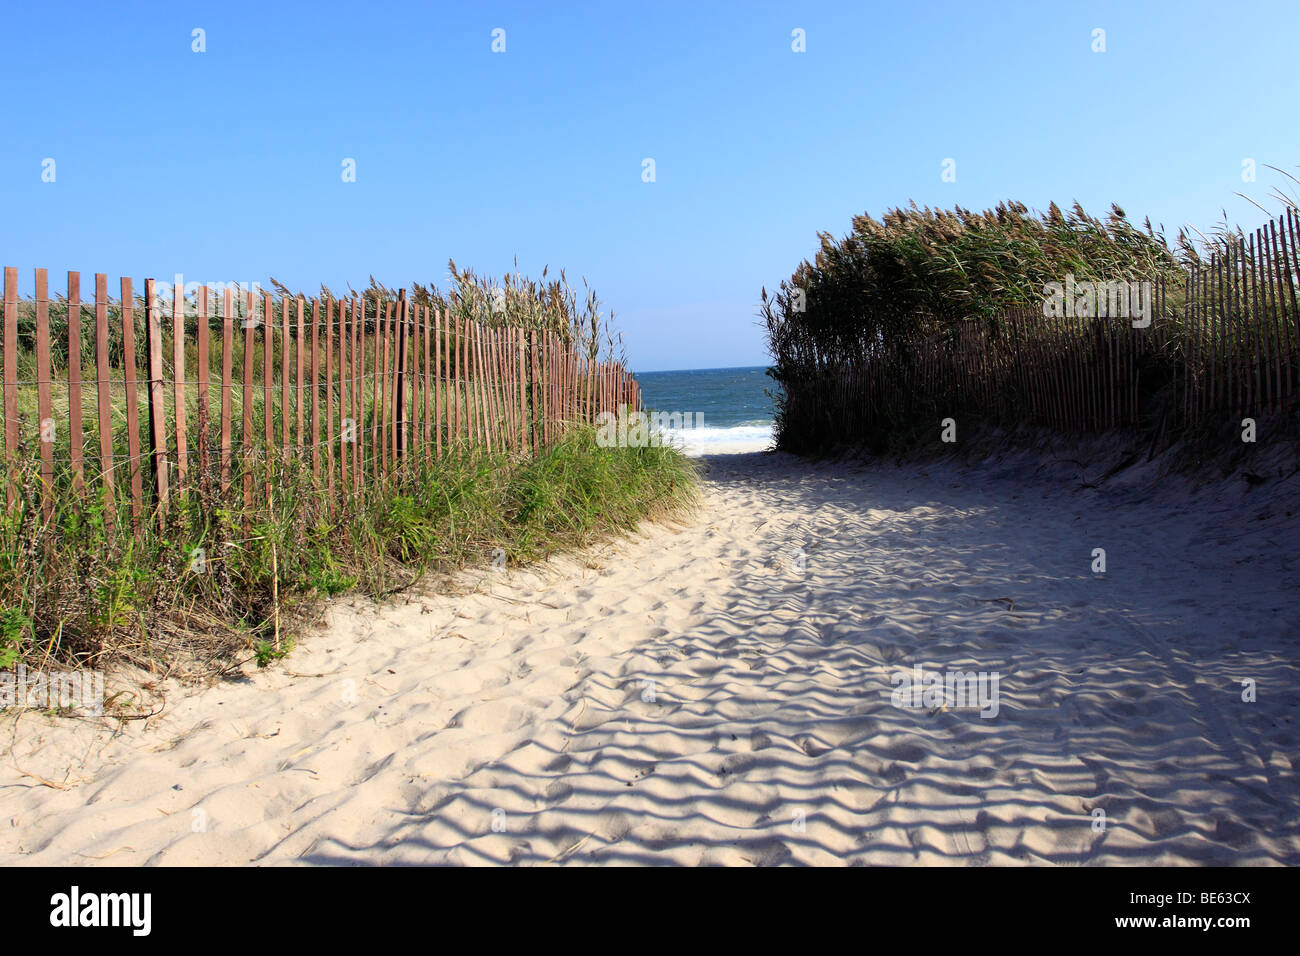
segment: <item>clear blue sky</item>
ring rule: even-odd
[[[767,358],[755,315],[761,285],[772,287],[815,249],[818,229],[843,234],[853,214],[906,203],[982,208],[1011,197],[1040,209],[1053,199],[1101,213],[1115,200],[1136,220],[1211,226],[1222,215],[1252,226],[1264,217],[1234,193],[1246,190],[1261,201],[1285,180],[1262,167],[1267,162],[1300,174],[1300,74],[1295,69],[1300,3],[1144,2],[562,3],[62,3],[7,3],[0,34],[5,146],[0,152],[0,263],[20,267],[27,285],[32,267],[207,281],[283,281],[294,287],[365,285],[371,272],[386,285],[445,281],[447,258],[488,273],[565,266],[571,277],[585,276],[616,313],[637,370],[764,364]],[[1242,183],[1244,158],[1259,162],[1259,182]],[[506,30],[506,53],[491,52],[493,28]],[[1092,53],[1092,29],[1105,28],[1107,51]],[[356,160],[357,182],[340,181],[345,157]],[[195,27],[206,30],[206,53],[190,51]],[[956,182],[941,182],[943,159],[956,160]],[[656,160],[656,182],[642,182],[642,159]],[[40,181],[46,157],[56,160],[56,182]],[[790,49],[795,28],[805,30],[807,53]]]

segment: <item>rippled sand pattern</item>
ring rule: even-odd
[[[163,719],[115,734],[93,724],[23,717],[0,769],[0,855],[6,863],[219,864],[627,863],[728,864],[1300,864],[1300,791],[1295,770],[1300,602],[1296,564],[1300,511],[1286,485],[1192,491],[1137,485],[1102,492],[995,468],[811,466],[779,454],[712,458],[703,509],[684,527],[651,526],[635,537],[529,571],[478,572],[464,597],[433,596],[383,608],[338,605],[328,630],[306,638],[281,670],[199,692],[173,692]],[[1000,708],[990,720],[967,708],[893,706],[891,674],[912,669],[999,672]],[[1092,573],[1092,550],[1106,548],[1107,574]],[[1242,701],[1242,680],[1255,680],[1258,700]]]

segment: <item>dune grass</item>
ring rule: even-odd
[[[1015,201],[990,210],[895,208],[879,219],[860,215],[840,240],[821,232],[815,257],[805,261],[771,294],[764,288],[760,310],[773,360],[769,373],[777,385],[774,432],[778,449],[816,455],[847,447],[900,451],[935,442],[943,419],[1006,429],[1028,428],[1047,419],[1074,430],[1100,427],[1103,404],[1114,428],[1116,403],[1126,406],[1124,424],[1171,442],[1223,424],[1182,413],[1190,380],[1198,391],[1228,374],[1267,381],[1270,367],[1293,361],[1294,290],[1290,290],[1292,271],[1235,227],[1223,226],[1198,246],[1184,229],[1171,242],[1148,222],[1136,227],[1117,205],[1102,219],[1087,214],[1077,203],[1066,212],[1053,203],[1042,215]],[[1068,281],[1150,283],[1160,296],[1158,326],[1138,344],[1119,340],[1125,320],[1049,316],[1042,307],[1048,284]],[[1033,419],[1026,395],[1038,388],[1039,406],[1054,405],[1060,413]],[[1219,392],[1216,400],[1228,416],[1243,409],[1242,397]],[[1009,373],[1018,366],[1049,382],[1050,393]],[[1113,372],[1122,348],[1129,350],[1122,380]],[[1100,377],[1111,383],[1105,390],[1093,387]],[[1254,383],[1250,411],[1259,411]],[[1027,350],[1015,355],[1012,340]]]
[[[272,280],[277,296],[264,317],[273,341],[256,322],[248,361],[252,380],[249,435],[243,430],[244,320],[260,315],[235,296],[231,389],[222,394],[222,318],[211,316],[206,434],[217,459],[222,398],[231,403],[232,473],[224,490],[216,459],[200,474],[195,298],[186,299],[184,387],[190,466],[187,488],[164,513],[131,515],[122,303],[108,303],[108,361],[101,371],[88,325],[93,307],[83,300],[78,324],[83,482],[73,483],[68,299],[54,296],[48,304],[54,472],[48,499],[40,478],[36,303],[18,299],[15,408],[19,443],[5,452],[13,502],[0,519],[0,665],[111,667],[127,664],[186,679],[203,679],[256,660],[263,665],[286,653],[323,599],[352,591],[378,598],[472,563],[524,564],[690,507],[697,487],[694,464],[672,448],[598,448],[594,428],[570,423],[556,443],[535,457],[472,446],[465,439],[473,413],[502,414],[472,386],[474,371],[461,368],[456,386],[445,333],[441,345],[445,408],[459,407],[467,426],[458,436],[446,420],[442,456],[427,456],[420,442],[388,478],[371,465],[355,492],[336,469],[334,491],[313,467],[312,452],[325,456],[327,399],[337,429],[334,452],[347,455],[341,416],[354,422],[366,459],[373,455],[374,395],[380,358],[373,341],[375,309],[397,295],[371,280],[361,356],[360,403],[345,407],[337,364],[330,385],[290,387],[286,407],[280,381],[281,358],[293,369],[312,345],[291,315],[289,336],[282,333],[283,310],[295,294]],[[411,301],[447,310],[455,319],[553,332],[591,358],[616,356],[620,343],[594,292],[574,290],[566,279],[490,278],[451,265],[451,288],[413,285]],[[145,301],[134,302],[136,401],[148,472]],[[108,380],[114,482],[107,486],[99,453],[97,380]],[[161,342],[164,382],[178,378],[171,364],[173,323],[164,303]],[[295,423],[288,450],[263,446],[264,421],[269,411],[275,442],[282,442],[281,421]],[[175,395],[169,383],[161,410],[169,451],[174,449]],[[320,408],[321,447],[310,449],[313,398]],[[271,346],[275,384],[264,388],[264,355]],[[145,473],[145,501],[153,501],[150,476]]]
[[[337,492],[333,497],[313,479],[309,462],[256,457],[223,493],[214,477],[205,493],[196,480],[165,516],[145,516],[138,536],[132,534],[129,502],[120,492],[107,502],[93,479],[82,499],[74,494],[66,471],[55,473],[59,504],[48,519],[42,511],[36,462],[24,463],[18,499],[0,523],[0,666],[60,664],[104,668],[127,663],[184,678],[200,678],[229,670],[255,658],[262,664],[286,653],[313,608],[325,597],[355,590],[378,599],[411,585],[431,572],[446,572],[483,560],[517,566],[613,533],[630,531],[642,520],[688,509],[695,496],[695,466],[673,448],[599,448],[591,427],[575,427],[536,459],[462,449],[433,462],[412,454],[392,477],[367,483],[359,493]],[[246,507],[243,494],[245,472],[254,484],[253,508]]]

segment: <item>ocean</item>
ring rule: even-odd
[[[768,392],[776,388],[763,366],[752,367],[646,372],[636,374],[641,387],[644,406],[649,410],[690,415],[695,427],[671,430],[670,439],[692,455],[755,451],[769,448],[772,442],[773,402]]]

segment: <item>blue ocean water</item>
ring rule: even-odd
[[[756,450],[770,445],[773,416],[773,402],[770,394],[776,387],[763,366],[753,367],[667,371],[637,373],[636,377],[641,386],[643,403],[647,409],[671,413],[691,413],[696,427],[686,430],[681,437],[687,450],[699,454],[713,451]]]

